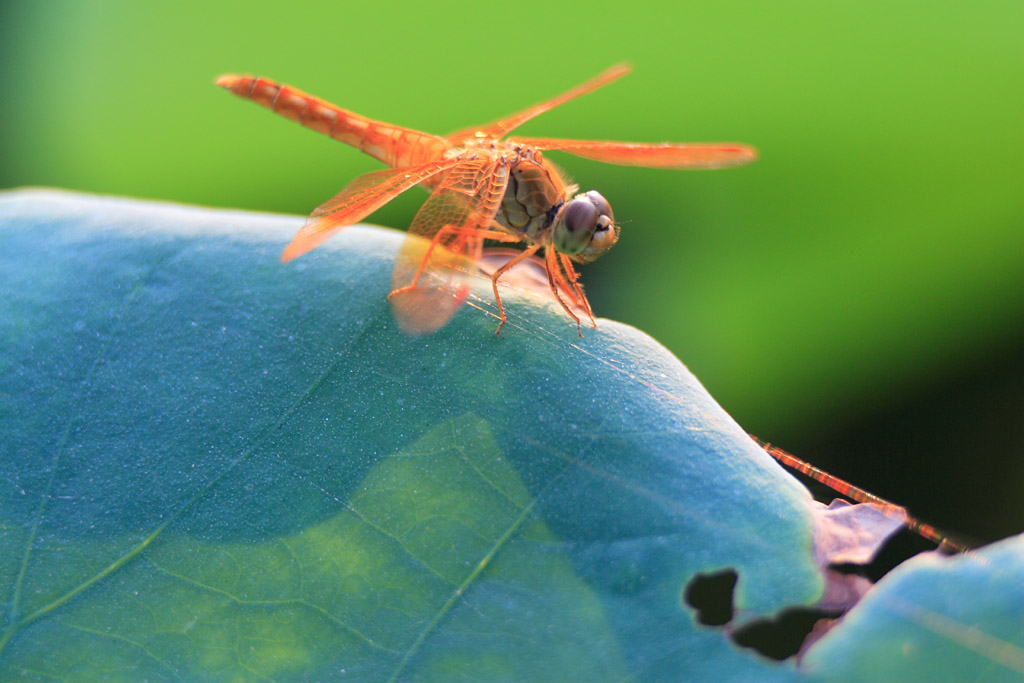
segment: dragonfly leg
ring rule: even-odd
[[[518,237],[502,231],[490,229],[479,229],[474,231],[477,236],[495,241],[507,243],[523,242],[523,237]]]
[[[433,252],[439,243],[443,235],[454,231],[453,226],[445,225],[434,236],[410,284],[393,290],[388,294],[388,300],[399,294],[415,289],[422,274]]]
[[[575,270],[569,257],[560,253],[559,259],[572,286],[579,298],[579,302],[590,319],[593,328],[596,329],[597,327],[589,302],[584,293],[581,286],[578,282],[579,275]]]
[[[445,235],[458,232],[465,236],[469,235],[502,242],[519,242],[523,239],[501,231],[484,229],[467,229],[446,225],[435,234],[410,284],[396,289],[389,293],[388,300],[397,295],[409,291],[415,288],[435,249]]]
[[[507,262],[495,271],[491,278],[493,291],[500,315],[500,321],[495,333],[496,335],[500,334],[500,330],[507,320],[498,290],[498,281],[502,275],[519,263],[535,254],[540,248],[541,245],[536,244],[531,246]]]
[[[564,287],[568,293],[572,291],[568,289],[568,285],[564,275],[560,272],[558,259],[554,250],[550,249],[546,254],[548,281],[557,301],[567,313],[577,323],[578,336],[582,339],[581,323],[580,319],[562,298],[558,287]]]

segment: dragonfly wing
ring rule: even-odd
[[[367,118],[291,87],[266,78],[245,75],[241,76],[228,74],[218,78],[215,83],[238,96],[252,101],[292,121],[358,149],[394,168],[412,166],[427,159],[439,157],[448,147],[447,142],[441,137]]]
[[[572,140],[552,138],[517,138],[514,142],[542,150],[563,151],[580,157],[612,164],[671,169],[712,169],[732,167],[750,163],[757,158],[756,150],[746,145],[731,143],[690,144],[684,143],[638,143]]]
[[[499,139],[527,121],[575,98],[593,91],[631,72],[631,67],[625,64],[619,64],[612,67],[590,80],[555,98],[538,104],[511,116],[483,126],[461,130],[445,137],[454,142],[471,138],[480,137]]]
[[[307,224],[302,227],[282,254],[282,261],[289,261],[315,248],[340,229],[357,222],[410,188],[454,166],[457,161],[453,159],[428,162],[417,166],[373,172],[356,178],[337,195],[313,211]]]
[[[389,298],[395,318],[404,332],[414,335],[428,334],[443,327],[466,299],[484,238],[498,209],[508,183],[508,167],[501,159],[480,159],[459,162],[444,178],[418,212],[399,253],[393,275],[393,292]]]

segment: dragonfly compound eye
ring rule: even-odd
[[[574,255],[584,250],[589,244],[597,228],[600,215],[597,207],[587,197],[577,197],[568,203],[562,211],[554,228],[554,245],[556,250],[567,255]]]
[[[594,190],[586,192],[586,196],[594,205],[598,210],[600,215],[608,217],[608,223],[614,223],[614,216],[609,203],[600,193]]]
[[[606,199],[598,192],[592,190],[578,196],[569,204],[574,204],[578,202],[588,202],[597,212],[596,225],[587,244],[584,248],[570,255],[576,262],[587,263],[594,261],[618,241],[619,233],[619,226],[615,224],[612,210]]]

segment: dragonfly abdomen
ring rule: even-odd
[[[416,165],[441,157],[450,144],[441,137],[367,118],[332,104],[292,87],[262,77],[226,75],[217,79],[216,83],[240,97],[250,100],[310,129],[355,147],[390,166],[397,168]]]

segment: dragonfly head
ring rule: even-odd
[[[572,200],[565,202],[556,216],[553,228],[553,243],[556,250],[581,263],[588,263],[595,260],[615,244],[619,236],[619,226],[614,223],[614,216],[608,201],[599,193],[592,190],[576,195]]]

